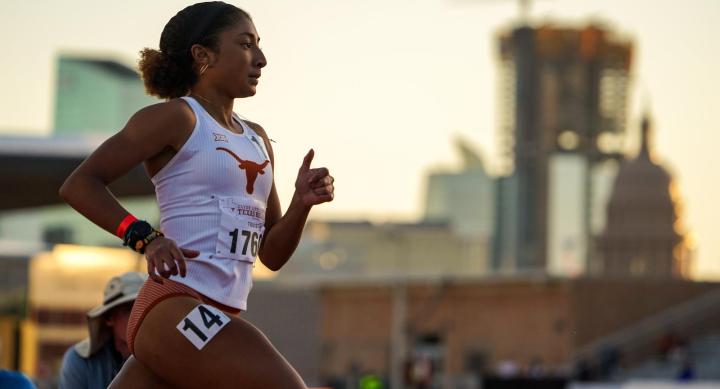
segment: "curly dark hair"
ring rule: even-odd
[[[216,51],[219,49],[219,34],[242,18],[251,19],[248,13],[233,5],[218,1],[193,4],[183,9],[170,19],[163,29],[159,43],[160,50],[146,48],[140,51],[139,68],[148,94],[167,99],[180,97],[186,95],[199,78],[194,68],[194,60],[190,51],[193,44],[200,44]]]

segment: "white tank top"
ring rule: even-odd
[[[196,115],[196,124],[189,138],[177,153],[151,180],[155,186],[160,215],[160,228],[167,237],[174,240],[179,247],[200,251],[200,256],[187,259],[187,277],[173,276],[172,280],[185,284],[206,296],[223,304],[243,310],[247,309],[247,297],[252,286],[252,270],[264,229],[265,211],[273,180],[272,167],[262,138],[233,113],[233,118],[243,127],[243,134],[234,133],[219,125],[196,100],[190,97],[182,97]]]

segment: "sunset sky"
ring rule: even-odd
[[[237,101],[236,112],[263,125],[276,143],[277,183],[284,205],[290,199],[294,176],[307,149],[316,149],[316,165],[327,165],[337,180],[336,201],[317,210],[314,218],[365,218],[375,221],[416,220],[421,214],[427,172],[459,166],[452,144],[455,136],[462,136],[482,152],[491,170],[497,164],[498,96],[497,33],[518,21],[517,1],[491,0],[249,0],[235,3],[253,16],[268,62],[255,97]],[[649,106],[655,122],[655,153],[659,162],[673,173],[683,198],[683,215],[696,243],[696,277],[720,279],[720,243],[715,225],[720,216],[720,144],[719,93],[720,46],[715,40],[720,34],[720,1],[620,0],[535,0],[530,17],[534,23],[554,22],[579,26],[595,20],[635,42],[628,129],[636,135],[642,107]],[[157,47],[161,30],[170,17],[191,2],[170,0],[109,2],[84,0],[51,1],[3,0],[0,4],[0,31],[5,38],[0,63],[0,134],[46,135],[51,133],[55,86],[55,61],[59,53],[80,53],[106,56],[133,65],[142,47]],[[634,135],[627,144],[628,154],[635,154],[637,141]]]

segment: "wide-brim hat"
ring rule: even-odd
[[[116,307],[134,301],[147,278],[147,274],[138,272],[129,272],[113,277],[107,284],[104,292],[103,303],[89,311],[87,315],[89,335],[89,339],[79,343],[74,347],[80,356],[86,358],[98,351],[108,341],[111,336],[111,331],[104,322],[104,314]]]

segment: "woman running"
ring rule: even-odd
[[[133,353],[110,388],[306,388],[301,378],[258,329],[237,315],[246,308],[254,260],[259,257],[264,265],[275,271],[281,268],[295,251],[311,207],[334,199],[334,180],[326,168],[309,168],[315,151],[310,150],[300,166],[291,203],[283,216],[273,179],[274,155],[268,136],[260,125],[240,119],[232,110],[234,99],[254,96],[266,59],[258,45],[259,36],[248,13],[224,2],[204,2],[187,7],[171,18],[162,32],[159,50],[143,49],[139,65],[148,93],[168,100],[139,110],[120,132],[108,139],[72,173],[59,191],[64,200],[92,222],[123,239],[124,244],[146,256],[149,276],[135,302],[128,326],[128,345]],[[161,217],[159,230],[129,214],[105,187],[142,162],[154,184]]]

